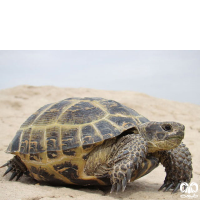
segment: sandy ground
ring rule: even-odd
[[[200,187],[200,117],[200,106],[187,103],[182,103],[156,98],[140,93],[125,91],[106,91],[80,88],[76,89],[68,88],[59,88],[51,86],[38,87],[28,86],[19,86],[17,87],[0,91],[0,161],[0,165],[4,164],[9,159],[13,156],[5,153],[6,148],[14,136],[19,127],[32,113],[45,104],[58,101],[70,97],[89,97],[97,96],[115,100],[128,106],[134,109],[151,120],[161,121],[168,120],[182,122],[186,127],[186,133],[183,141],[189,148],[192,154],[193,160],[193,177],[192,181],[197,183]],[[16,199],[27,200],[60,200],[64,199],[85,200],[92,200],[96,199],[100,200],[125,199],[180,199],[181,192],[172,195],[170,192],[159,192],[157,191],[164,181],[165,175],[164,169],[161,165],[148,175],[129,184],[124,193],[112,194],[109,193],[110,187],[99,188],[97,187],[88,188],[84,187],[82,188],[56,187],[39,184],[30,178],[23,176],[18,182],[12,181],[13,182],[8,181],[9,176],[1,177],[5,171],[5,168],[0,169],[0,200],[12,200]],[[195,194],[198,195],[200,200],[200,192]]]

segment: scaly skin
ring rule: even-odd
[[[192,177],[192,161],[191,154],[185,144],[182,143],[176,148],[168,151],[158,152],[158,155],[160,159],[160,161],[163,165],[165,167],[166,175],[164,182],[164,183],[159,190],[161,190],[165,187],[164,191],[168,191],[170,189],[174,189],[173,193],[177,191],[180,187],[181,182],[185,182],[189,183]]]
[[[112,183],[111,193],[116,190],[118,192],[122,190],[123,192],[125,189],[128,181],[129,182],[130,182],[132,175],[133,172],[139,168],[144,160],[147,153],[147,146],[146,142],[140,135],[136,134],[131,134],[133,135],[127,135],[119,139],[119,141],[114,146],[112,150],[110,151],[114,153],[115,154],[111,154],[111,158],[108,162],[108,165],[111,166],[110,177],[111,185]]]

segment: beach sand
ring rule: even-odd
[[[184,124],[186,128],[185,137],[183,141],[191,151],[193,162],[193,175],[192,182],[196,182],[200,186],[200,106],[187,103],[176,102],[152,97],[145,94],[127,91],[109,91],[80,88],[60,88],[52,86],[32,87],[34,86],[18,86],[18,87],[0,90],[0,165],[2,165],[14,156],[4,152],[11,141],[22,123],[34,112],[42,106],[46,104],[54,102],[71,97],[101,97],[114,100],[134,109],[141,114],[153,121],[176,121]],[[14,181],[9,181],[9,176],[2,177],[5,171],[5,168],[0,169],[0,200],[54,200],[52,199],[60,200],[93,200],[136,199],[164,199],[168,200],[173,199],[180,199],[181,192],[172,195],[171,192],[158,192],[159,187],[162,185],[165,177],[165,172],[163,167],[160,164],[159,167],[149,174],[127,185],[126,191],[116,194],[109,194],[110,187],[59,187],[44,185],[38,183],[29,177],[23,176],[18,182]],[[200,200],[200,192],[195,194],[198,195]]]

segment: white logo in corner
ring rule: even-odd
[[[183,182],[182,184],[181,182],[180,189],[183,194],[179,196],[182,198],[189,198],[187,199],[197,198],[198,196],[199,195],[194,194],[198,192],[198,184],[194,182],[193,182],[189,184],[185,182]]]

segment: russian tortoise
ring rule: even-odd
[[[192,177],[192,164],[191,155],[187,147],[181,142],[184,136],[184,125],[174,122],[169,121],[165,122],[155,122],[151,121],[139,114],[134,110],[112,100],[108,100],[101,98],[69,98],[58,102],[46,105],[39,109],[26,120],[21,126],[6,151],[16,156],[1,167],[7,166],[8,168],[4,175],[11,171],[12,173],[10,180],[14,179],[18,180],[23,174],[27,174],[36,180],[61,185],[65,184],[88,185],[112,185],[111,192],[116,191],[124,191],[128,182],[133,181],[147,174],[157,167],[161,162],[165,168],[166,177],[160,190],[164,188],[164,192],[172,188],[175,193],[179,188],[181,183],[185,181],[189,183]]]

